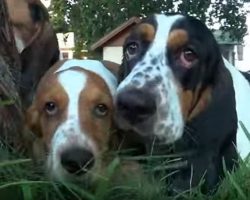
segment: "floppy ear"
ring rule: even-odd
[[[25,123],[26,125],[36,136],[41,137],[42,137],[42,133],[40,123],[40,114],[36,107],[34,103],[28,108],[27,112],[26,110],[25,119]]]
[[[10,19],[10,21],[12,25],[17,48],[19,53],[20,53],[28,46],[40,35],[44,25],[48,20],[49,22],[49,16],[46,8],[45,7],[40,1],[36,0],[8,0],[6,1]]]
[[[105,60],[101,61],[104,66],[110,71],[114,74],[115,77],[118,77],[119,67],[120,65],[114,62],[109,61]]]

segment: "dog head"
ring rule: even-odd
[[[115,76],[108,68],[109,63],[103,63],[93,60],[67,60],[56,63],[45,75],[40,82],[33,102],[27,112],[26,120],[28,126],[34,133],[40,137],[45,147],[45,158],[47,162],[47,168],[52,178],[60,180],[69,180],[67,179],[81,180],[87,174],[91,175],[91,171],[96,170],[100,167],[101,153],[106,150],[112,126],[113,106],[113,96],[116,89],[117,81]]]
[[[211,91],[216,78],[216,73],[218,66],[222,59],[219,48],[216,41],[211,32],[202,22],[190,16],[176,15],[154,15],[145,19],[133,30],[124,43],[123,52],[123,61],[120,70],[119,85],[115,101],[116,107],[116,117],[118,125],[123,129],[132,130],[143,136],[148,137],[155,136],[166,143],[174,142],[182,136],[184,127],[186,122],[193,119],[203,111],[209,103]]]

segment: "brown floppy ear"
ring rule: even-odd
[[[25,114],[25,123],[28,129],[29,128],[36,136],[41,137],[42,137],[42,133],[40,123],[40,114],[36,107],[34,103],[27,109],[27,110]]]
[[[120,67],[120,65],[114,62],[109,61],[105,60],[101,61],[104,66],[116,76],[114,77],[118,77],[119,65]]]
[[[41,33],[45,24],[49,22],[49,17],[48,12],[45,6],[38,0],[7,0],[6,2],[10,19],[10,21],[12,25],[17,48],[19,53],[20,53],[36,39]]]

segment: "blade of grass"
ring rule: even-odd
[[[0,163],[0,168],[3,167],[9,166],[10,165],[14,165],[27,163],[31,162],[31,159],[19,159],[15,160],[9,161],[4,161]]]
[[[30,185],[23,184],[22,186],[21,184],[21,188],[23,195],[23,199],[26,200],[32,200],[33,199],[32,196],[32,191]]]
[[[228,179],[228,181],[230,181],[234,188],[235,188],[239,195],[243,200],[247,200],[248,199],[247,196],[246,196],[241,188],[237,183],[231,174],[226,168],[226,165],[224,157],[222,161],[223,166],[223,170],[225,174],[225,175]]]
[[[120,163],[120,162],[119,158],[115,158],[108,167],[106,172],[108,173],[104,173],[107,175],[107,179],[106,180],[104,179],[100,179],[100,180],[97,187],[95,194],[96,198],[96,200],[103,200],[105,195],[106,194],[108,189],[110,185],[110,179],[114,173]]]
[[[73,195],[78,199],[80,200],[84,197],[85,200],[95,200],[95,198],[92,194],[87,191],[86,191],[78,186],[75,185],[70,183],[66,183],[68,184],[63,184],[64,187]],[[80,195],[80,196],[78,195],[79,193]]]
[[[242,121],[239,121],[239,123],[241,126],[249,141],[250,141],[250,134],[248,130],[246,128]]]
[[[230,181],[237,191],[239,195],[243,200],[247,200],[248,199],[246,195],[245,195],[243,191],[236,181],[234,179],[232,175],[228,172],[227,173]]]
[[[46,184],[51,184],[50,182],[46,181],[15,181],[17,182],[13,182],[1,185],[0,188],[0,190],[2,190],[12,186],[17,186],[25,184],[27,185],[38,184],[42,184],[42,185],[44,184],[48,185]]]

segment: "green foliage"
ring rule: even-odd
[[[71,4],[69,1],[65,0],[53,0],[51,6],[49,9],[49,13],[50,12],[53,23],[53,26],[56,32],[65,32],[69,31],[69,25],[68,27],[69,21],[69,17],[68,19],[69,12],[71,9]]]
[[[175,0],[154,0],[150,1],[146,0],[138,0],[134,1],[128,0],[100,0],[96,1],[90,0],[53,0],[51,10],[53,11],[52,20],[57,31],[62,31],[71,30],[75,32],[77,45],[76,44],[78,50],[82,48],[84,41],[88,46],[103,36],[128,19],[133,16],[147,16],[153,13],[159,13],[178,12],[190,14],[199,18],[208,25],[212,25],[216,23],[219,25],[221,30],[229,32],[234,40],[235,39],[241,41],[247,30],[245,22],[246,22],[245,11],[242,10],[243,4],[243,0],[232,0],[228,1],[220,0],[211,1],[195,0],[181,0],[183,1]],[[65,17],[66,16],[66,22],[64,21]]]

